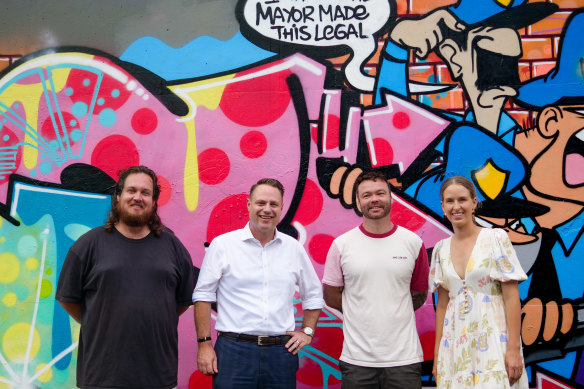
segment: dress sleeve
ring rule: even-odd
[[[445,283],[440,256],[440,251],[443,245],[444,240],[440,240],[435,246],[432,253],[430,269],[428,281],[429,286],[429,290],[432,294],[438,290],[438,286],[442,286],[448,289],[445,285]]]
[[[491,279],[501,281],[499,282],[512,281],[510,280],[521,281],[528,279],[522,268],[511,242],[506,232],[502,229],[497,228],[493,230],[493,238],[492,248],[493,256],[490,268],[490,275]]]

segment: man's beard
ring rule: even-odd
[[[154,212],[153,208],[150,212],[146,212],[137,215],[131,214],[121,207],[121,203],[117,203],[117,208],[119,216],[120,221],[127,225],[131,227],[141,227],[147,225],[151,218]]]
[[[386,217],[390,214],[391,209],[391,205],[386,205],[383,207],[384,211],[383,213],[379,214],[372,215],[369,211],[368,209],[364,209],[362,213],[363,213],[363,216],[369,219],[375,220],[382,219]]]

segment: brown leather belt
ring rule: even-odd
[[[291,335],[265,336],[260,336],[244,334],[229,332],[219,332],[219,336],[222,336],[247,342],[255,343],[260,346],[264,346],[285,344],[291,339]]]

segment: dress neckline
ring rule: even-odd
[[[459,279],[463,282],[465,282],[467,278],[467,272],[468,264],[473,255],[474,252],[480,237],[483,231],[488,228],[481,227],[481,229],[477,235],[469,256],[466,261],[464,268],[464,275],[462,278],[456,270],[454,263],[452,259],[451,250],[452,236],[448,238],[448,255],[449,261],[453,271]]]

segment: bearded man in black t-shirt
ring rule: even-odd
[[[81,388],[151,388],[169,389],[177,386],[178,342],[177,326],[180,314],[186,311],[191,303],[191,296],[195,281],[195,273],[189,253],[174,234],[163,225],[157,213],[157,202],[160,192],[155,172],[143,166],[135,166],[121,172],[106,225],[93,229],[82,236],[74,243],[67,255],[59,279],[56,297],[65,310],[81,325],[77,369],[77,385]]]

